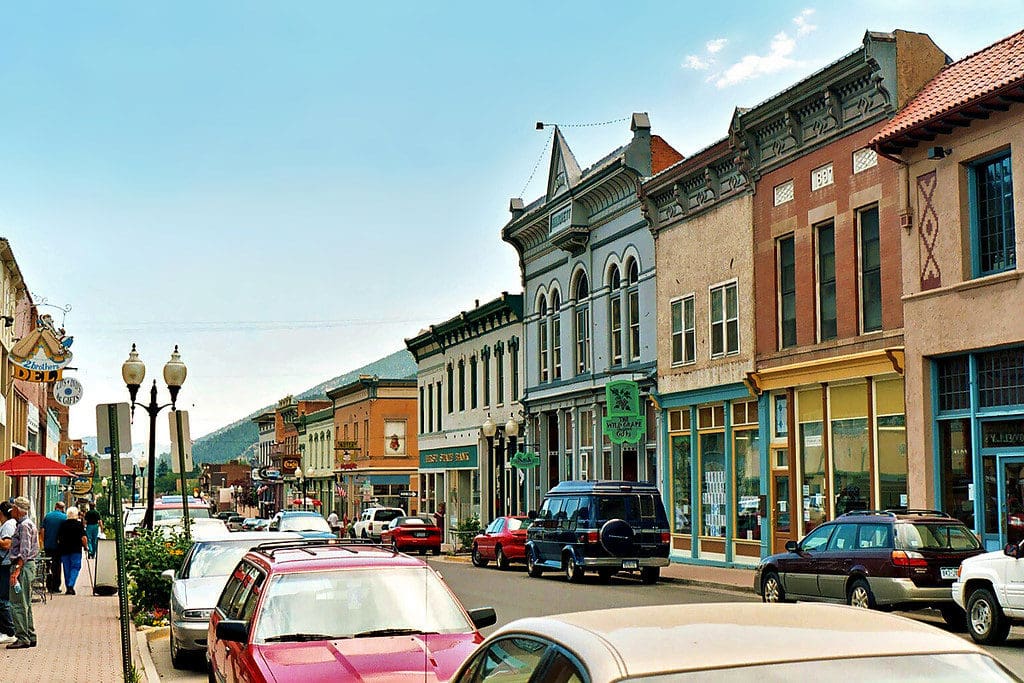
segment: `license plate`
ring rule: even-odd
[[[940,567],[940,577],[943,579],[957,579],[957,568],[953,567]]]
[[[424,538],[427,536],[426,532],[414,532],[414,537],[419,538]]]
[[[636,560],[624,560],[622,564],[623,569],[637,569],[639,566],[639,562]]]

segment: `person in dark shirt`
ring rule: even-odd
[[[82,552],[88,546],[85,527],[79,518],[79,511],[77,507],[72,507],[67,510],[67,519],[61,524],[57,534],[57,544],[64,572],[64,579],[67,595],[75,595],[74,587],[81,568]]]
[[[95,558],[98,540],[99,532],[101,528],[101,519],[100,515],[94,506],[90,505],[84,516],[85,529],[88,542],[88,556],[90,559]]]

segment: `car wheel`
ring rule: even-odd
[[[641,582],[648,585],[656,583],[658,581],[660,574],[660,567],[643,567],[641,570]]]
[[[778,603],[785,602],[785,592],[781,584],[778,574],[773,571],[769,571],[763,578],[761,587],[762,601],[766,603]]]
[[[434,547],[432,550],[432,554],[436,556],[440,555],[441,551],[441,549],[439,545],[438,547]]]
[[[563,567],[566,577],[569,582],[576,583],[582,581],[584,575],[584,571],[577,563],[574,556],[570,553],[565,556],[563,563]]]
[[[973,591],[968,598],[966,614],[968,629],[972,638],[979,644],[988,645],[999,644],[1005,641],[1010,629],[1009,623],[1005,617],[999,604],[992,592],[986,588],[980,588]]]
[[[393,540],[391,544],[391,548],[393,552],[398,553],[399,549],[396,541]]]
[[[496,549],[496,563],[497,567],[501,570],[506,570],[510,567],[510,562],[505,555],[500,545]]]
[[[477,567],[486,567],[489,561],[481,557],[477,544],[474,544],[471,557],[473,565]]]
[[[847,603],[851,606],[868,609],[875,609],[875,599],[868,583],[863,579],[856,579],[850,586],[847,596]]]
[[[361,538],[366,539],[370,538],[369,537],[369,535],[365,529],[363,529],[361,533]]]
[[[536,564],[535,556],[533,550],[528,549],[526,553],[528,575],[533,578],[537,578],[541,577],[543,571],[541,567]]]
[[[185,654],[180,649],[173,633],[173,628],[169,628],[169,641],[170,657],[173,668],[178,669],[184,669],[187,665]]]
[[[427,554],[427,550],[426,548],[422,548],[418,551],[421,556],[425,556]]]
[[[955,605],[950,605],[941,607],[939,609],[946,624],[955,632],[964,632],[967,628],[967,616],[964,610]]]

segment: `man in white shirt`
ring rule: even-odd
[[[336,511],[332,511],[328,517],[327,520],[332,530],[336,536],[339,535],[340,524],[339,523],[339,517]]]
[[[12,504],[8,501],[2,501],[0,505],[0,643],[11,643],[16,640],[10,602],[10,581],[11,561],[9,554],[11,542],[17,523],[11,512]]]

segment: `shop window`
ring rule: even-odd
[[[1016,242],[1013,209],[1013,193],[1010,154],[1003,154],[996,158],[987,160],[969,167],[970,197],[973,267],[975,276],[983,276],[1013,269],[1016,265]]]
[[[834,224],[830,221],[817,229],[817,252],[818,304],[818,323],[819,341],[834,339],[837,335],[836,284],[835,257],[835,235]]]
[[[726,486],[724,445],[725,447],[725,434],[721,432],[699,434],[701,464],[701,536],[724,538],[726,523]]]
[[[686,409],[674,409],[669,411],[669,431],[675,432],[682,431],[690,432],[690,412],[687,407]]]
[[[779,331],[780,349],[795,346],[797,342],[796,300],[795,256],[794,237],[790,235],[777,240],[778,262],[778,286],[780,327]]]
[[[827,514],[825,495],[826,489],[826,468],[822,415],[822,389],[809,389],[797,392],[800,452],[802,468],[802,481],[800,493],[805,534],[826,520]]]
[[[984,524],[983,533],[990,534],[1000,534],[1000,528],[998,516],[997,473],[995,456],[983,456],[982,461],[984,488]]]
[[[834,514],[838,516],[849,511],[871,509],[871,480],[870,476],[871,456],[869,444],[868,409],[868,386],[865,382],[851,385],[829,387],[829,398],[831,422],[830,447],[832,458],[835,503]]]
[[[973,461],[971,451],[971,422],[965,419],[939,421],[939,453],[941,472],[941,500],[942,510],[964,522],[971,529],[975,529],[975,517],[971,491],[973,484]]]
[[[899,379],[877,380],[874,385],[875,397],[877,459],[880,485],[878,506],[883,509],[907,507],[908,503],[907,485],[908,467],[906,437],[906,424],[904,412],[904,392],[903,381]]]
[[[772,397],[773,405],[773,410],[772,414],[774,438],[782,440],[788,437],[788,397],[784,394],[777,394]]]
[[[860,239],[861,332],[870,332],[880,330],[882,325],[881,275],[880,264],[879,221],[879,207],[875,206],[858,212]]]
[[[740,540],[760,540],[761,536],[758,517],[761,475],[759,445],[759,435],[756,428],[734,431],[733,451],[734,457],[736,516],[735,537]]]
[[[691,475],[690,468],[691,440],[688,434],[670,436],[671,448],[671,462],[673,499],[672,503],[673,519],[673,533],[686,534],[692,533],[691,510]]]
[[[756,425],[758,422],[757,401],[746,401],[744,402],[736,402],[732,404],[732,426],[734,427],[745,425]]]
[[[939,411],[955,411],[968,410],[970,406],[969,385],[969,361],[967,355],[939,359],[935,361],[937,380]]]
[[[1010,348],[978,354],[977,359],[979,401],[981,408],[1024,405],[1024,347]]]

